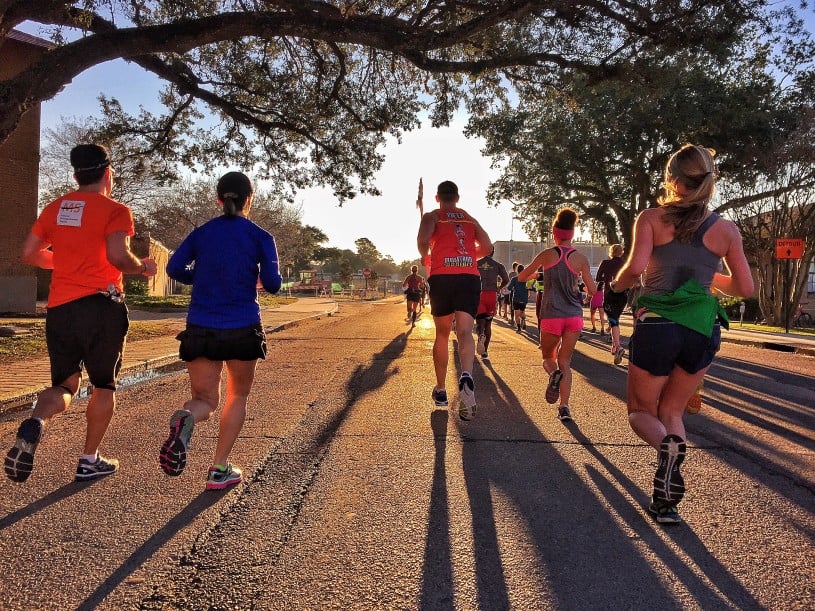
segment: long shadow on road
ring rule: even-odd
[[[607,608],[611,600],[615,608],[677,608],[677,600],[609,510],[609,492],[602,496],[592,489],[559,450],[571,453],[582,444],[601,457],[587,438],[579,439],[580,444],[557,442],[547,439],[525,412],[518,397],[493,369],[494,381],[487,376],[479,376],[479,397],[494,402],[498,409],[482,410],[477,420],[461,429],[463,467],[473,526],[478,608],[503,609],[511,607],[508,576],[511,572],[513,581],[527,579],[532,584],[542,584],[551,595],[550,604],[555,608]],[[507,538],[527,537],[536,557],[522,569],[504,564],[501,541]],[[617,493],[619,509],[628,515],[636,530],[658,541],[654,525],[633,509],[630,502]],[[628,487],[644,501],[644,494],[629,482]],[[608,570],[624,561],[625,570]],[[600,467],[611,465],[604,457]],[[696,580],[690,580],[690,587],[697,587]]]
[[[815,440],[801,431],[815,431],[815,410],[812,405],[800,404],[795,401],[802,393],[812,397],[811,379],[792,373],[727,357],[718,356],[715,360],[705,379],[704,401],[705,405],[700,416],[685,417],[685,424],[689,439],[701,446],[731,450],[717,452],[717,457],[738,469],[737,456],[745,457],[765,471],[799,483],[812,490],[814,484],[810,470],[799,468],[786,451],[773,441],[772,435],[799,446],[802,458],[815,451]],[[587,384],[625,404],[626,398],[626,370],[598,360],[577,350],[572,361],[573,370],[583,375]],[[772,488],[779,494],[800,505],[803,499],[790,496],[792,489],[776,477],[762,478],[762,484]],[[741,423],[755,428],[734,427],[717,419],[714,409],[735,418]]]
[[[89,595],[76,609],[81,610],[93,610],[118,586],[130,575],[167,543],[181,530],[191,524],[196,517],[221,499],[225,493],[215,493],[209,491],[200,493],[160,529],[140,546]]]

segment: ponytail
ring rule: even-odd
[[[246,199],[240,200],[238,195],[234,193],[226,193],[221,196],[221,200],[223,205],[223,211],[225,216],[234,217],[242,210]]]
[[[247,201],[253,192],[251,182],[247,176],[240,172],[230,172],[221,177],[217,185],[217,193],[219,201],[223,204],[223,211],[225,216],[232,217],[237,216],[243,209]]]
[[[675,226],[675,238],[680,242],[688,242],[705,217],[709,203],[714,194],[717,171],[713,160],[715,150],[690,144],[686,144],[671,156],[666,165],[664,177],[665,195],[659,198],[659,204],[665,208],[664,221]],[[679,193],[677,186],[681,184],[683,193]]]

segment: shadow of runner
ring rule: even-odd
[[[726,597],[731,606],[742,609],[760,608],[759,603],[741,583],[712,555],[687,524],[676,526],[661,526],[652,520],[650,529],[636,505],[646,509],[650,500],[647,492],[641,489],[598,450],[591,440],[585,436],[574,422],[567,427],[574,437],[597,461],[617,484],[593,465],[586,464],[586,472],[601,492],[606,503],[642,540],[689,591],[694,593],[694,602],[704,609],[722,606],[722,596]],[[663,531],[672,537],[679,547],[695,561],[700,570],[695,570],[677,555],[658,534],[657,530]],[[653,452],[652,448],[645,446],[643,452]],[[614,563],[614,557],[608,561]],[[715,589],[709,584],[715,584]]]
[[[0,530],[4,530],[19,521],[30,516],[79,492],[88,489],[89,485],[93,485],[96,481],[92,480],[89,482],[72,482],[65,484],[43,497],[13,512],[8,514],[0,520]]]
[[[463,471],[470,505],[473,532],[478,609],[506,609],[535,600],[537,605],[563,609],[608,608],[611,600],[613,608],[677,608],[675,594],[661,578],[608,509],[605,500],[586,484],[584,474],[577,472],[558,449],[580,446],[547,439],[525,412],[515,394],[491,367],[495,380],[482,376],[477,377],[479,400],[501,408],[479,410],[478,418],[461,430]],[[522,566],[505,565],[507,551],[501,541],[514,540],[533,550],[535,555]],[[625,557],[625,571],[608,570]],[[509,581],[517,591],[511,602]],[[643,582],[648,583],[647,591],[643,592]]]
[[[419,609],[454,609],[454,601],[449,512],[445,461],[447,430],[449,410],[444,407],[431,412],[430,421],[434,439],[434,464],[429,506],[429,520],[427,528],[421,591]]]
[[[120,567],[114,571],[83,601],[77,607],[78,611],[91,610],[96,608],[109,594],[146,561],[158,550],[167,543],[181,530],[190,524],[197,516],[223,498],[230,491],[226,490],[218,492],[209,491],[201,492],[159,530],[131,554]]]

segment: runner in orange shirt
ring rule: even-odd
[[[51,387],[39,394],[32,415],[21,423],[14,445],[7,454],[4,464],[6,474],[13,481],[24,482],[32,472],[34,453],[49,420],[67,409],[80,386],[83,365],[94,388],[86,410],[87,429],[83,454],[79,458],[75,480],[86,481],[114,473],[118,470],[118,460],[101,457],[97,451],[114,413],[116,380],[121,364],[125,339],[129,323],[123,290],[123,273],[151,276],[156,273],[156,262],[149,258],[139,259],[130,250],[129,240],[135,231],[130,209],[109,197],[113,184],[113,172],[107,150],[97,144],[83,144],[72,148],[70,159],[78,189],[54,201],[43,210],[23,244],[21,261],[31,265],[53,270],[46,319],[46,338],[51,366]]]
[[[418,274],[418,266],[414,264],[411,268],[411,274],[406,277],[403,283],[403,288],[406,294],[407,314],[406,320],[413,326],[417,319],[417,310],[422,298],[422,292],[425,286],[425,281],[423,277]]]
[[[448,402],[445,384],[449,355],[449,336],[454,323],[461,369],[459,381],[459,415],[462,420],[471,420],[477,412],[472,373],[475,351],[475,344],[472,333],[481,293],[481,278],[476,260],[492,252],[492,244],[487,234],[477,221],[463,209],[457,207],[459,197],[457,185],[449,180],[438,184],[436,199],[441,208],[423,214],[417,238],[418,249],[424,260],[428,260],[428,279],[431,310],[436,331],[433,349],[433,358],[436,383],[431,394],[436,406],[446,406]]]

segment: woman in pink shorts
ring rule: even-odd
[[[544,370],[550,375],[545,397],[548,403],[560,402],[558,417],[564,422],[572,419],[568,403],[572,384],[571,361],[575,346],[583,327],[583,305],[577,281],[581,276],[589,295],[596,293],[596,285],[591,274],[588,259],[572,247],[571,242],[578,217],[574,210],[565,207],[557,213],[552,230],[555,246],[540,252],[518,277],[518,281],[526,281],[542,266],[544,277],[544,286],[540,325],[540,336]]]

